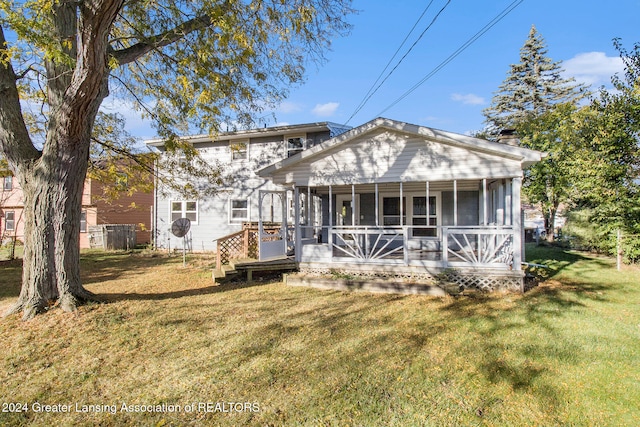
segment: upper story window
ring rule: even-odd
[[[245,142],[239,142],[237,143],[233,143],[230,145],[231,157],[233,161],[244,160],[248,159],[248,144]]]
[[[286,143],[287,157],[290,157],[302,151],[306,148],[306,138],[302,136],[297,136],[295,137],[286,137]]]
[[[5,176],[3,180],[3,190],[7,191],[11,191],[13,188],[13,177],[11,176]]]

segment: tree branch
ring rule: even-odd
[[[211,21],[210,17],[206,15],[201,15],[185,22],[171,30],[165,32],[148,38],[134,45],[124,49],[118,50],[110,49],[110,54],[117,60],[119,64],[126,64],[134,61],[153,50],[169,45],[183,38],[190,33],[206,27],[210,25]]]
[[[16,85],[17,77],[11,63],[11,58],[7,51],[7,44],[2,26],[0,26],[0,151],[6,158],[12,170],[17,173],[16,169],[19,164],[30,162],[38,158],[41,154],[34,146],[27,130],[21,108],[18,90]]]

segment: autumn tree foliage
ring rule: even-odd
[[[25,242],[22,288],[17,304],[9,312],[22,311],[26,320],[55,303],[65,310],[74,310],[78,304],[94,297],[81,284],[79,262],[79,237],[82,186],[87,172],[94,128],[102,103],[109,94],[128,100],[154,120],[159,135],[167,140],[167,150],[185,150],[188,157],[195,158],[196,154],[175,137],[178,133],[195,128],[214,134],[223,123],[247,124],[266,109],[278,104],[287,94],[291,86],[302,81],[307,65],[321,62],[332,38],[347,33],[349,26],[344,19],[351,13],[350,0],[253,0],[198,0],[189,2],[162,0],[31,0],[0,2],[0,150],[25,193]]]

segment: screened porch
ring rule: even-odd
[[[383,183],[294,187],[292,200],[295,258],[300,263],[329,263],[333,265],[348,264],[454,268],[468,267],[519,270],[522,258],[522,251],[520,197],[521,177],[495,179]]]

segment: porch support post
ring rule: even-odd
[[[333,186],[329,185],[329,198],[328,202],[329,210],[329,227],[332,228],[333,226],[333,213],[332,194],[332,187]]]
[[[454,180],[453,183],[454,203],[454,226],[458,226],[458,199],[457,184],[457,180]]]
[[[522,215],[521,210],[521,199],[522,177],[514,177],[512,180],[512,211],[513,229],[514,233],[513,238],[513,270],[521,270],[521,265],[524,256]]]
[[[513,190],[512,185],[512,181],[507,180],[505,184],[505,225],[513,225],[513,218],[512,218],[514,210],[513,209],[513,199],[512,194]]]
[[[298,186],[294,185],[294,237],[295,241],[294,245],[294,250],[295,258],[296,262],[300,262],[301,258],[302,248],[301,227],[300,220],[300,192]]]
[[[427,220],[426,221],[426,225],[428,226],[430,225],[429,221],[430,215],[430,205],[429,201],[430,195],[430,182],[426,180],[426,186],[425,190],[426,194],[426,216]]]
[[[312,223],[312,207],[313,203],[311,201],[311,189],[309,185],[307,188],[307,194],[305,203],[305,207],[306,225],[311,227]]]
[[[487,184],[487,180],[485,177],[482,182],[483,200],[483,225],[486,226],[488,225],[488,205]]]
[[[378,228],[380,226],[379,219],[379,189],[377,181],[375,184],[375,223]]]
[[[403,204],[403,183],[401,180],[400,185],[400,197],[399,201],[400,213],[400,226],[403,227],[404,225],[403,217],[404,213]]]
[[[352,195],[351,204],[351,214],[352,218],[351,220],[352,226],[356,226],[356,205],[355,190],[355,186],[353,183],[351,186],[351,197]]]

